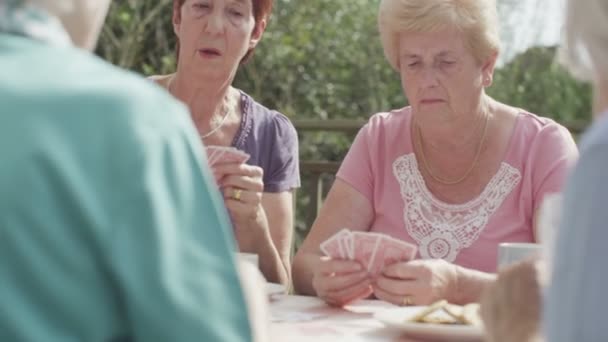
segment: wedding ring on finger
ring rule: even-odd
[[[233,192],[232,198],[238,201],[240,201],[242,193],[242,190],[240,189],[234,189]]]
[[[403,298],[402,302],[402,306],[409,306],[413,305],[412,297],[409,295],[405,295]]]

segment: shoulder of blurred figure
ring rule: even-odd
[[[580,146],[581,152],[598,145],[608,145],[608,111],[598,117],[598,118],[584,134],[580,142]]]
[[[26,101],[32,105],[44,105],[55,114],[54,118],[58,123],[63,121],[90,131],[101,130],[97,125],[104,125],[106,131],[111,132],[113,128],[120,129],[128,121],[149,122],[150,125],[167,128],[173,125],[192,125],[186,108],[161,87],[133,72],[117,67],[87,51],[74,47],[59,47],[16,36],[7,36],[2,42],[3,52],[0,56],[0,62],[3,66],[3,81],[6,87],[12,87],[14,105],[18,105],[19,101]]]
[[[166,89],[168,86],[170,81],[174,74],[168,74],[166,75],[155,75],[147,76],[146,78],[151,81]]]
[[[176,125],[180,126],[191,125],[190,117],[185,106],[168,93],[163,87],[136,73],[116,66],[96,56],[91,55],[83,51],[78,51],[64,57],[72,67],[65,69],[66,82],[72,82],[77,85],[79,104],[82,108],[91,113],[103,113],[105,122],[111,124],[115,119],[119,125],[128,121],[136,125],[143,124],[153,126],[164,130]]]

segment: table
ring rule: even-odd
[[[400,332],[387,328],[380,322],[373,317],[374,313],[389,308],[395,308],[392,304],[376,300],[362,300],[342,308],[336,308],[330,307],[318,298],[292,295],[285,295],[274,298],[270,303],[270,334],[273,341],[283,341],[296,342],[301,341],[312,342],[367,341],[371,342],[382,341],[418,342],[403,336]]]

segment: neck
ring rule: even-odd
[[[417,126],[422,139],[424,140],[424,144],[428,149],[447,151],[461,150],[466,147],[479,143],[479,137],[482,132],[492,110],[495,105],[493,100],[483,94],[480,102],[467,113],[456,113],[447,117],[443,120],[437,120],[438,116],[431,117],[413,114],[413,126]]]
[[[189,107],[193,121],[202,128],[208,128],[211,122],[217,118],[225,115],[225,107],[233,89],[230,85],[229,81],[219,84],[214,82],[202,81],[183,72],[178,68],[178,70],[169,82],[169,91]]]

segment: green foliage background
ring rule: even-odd
[[[252,61],[241,69],[234,83],[259,101],[292,117],[326,119],[367,117],[374,112],[405,105],[406,101],[402,93],[398,76],[385,61],[376,28],[376,12],[379,0],[275,0],[274,10],[269,25]],[[175,40],[171,24],[171,0],[118,0],[113,2],[97,51],[102,57],[118,65],[147,75],[174,71],[175,57],[174,48]],[[589,102],[590,88],[575,81],[554,61],[555,48],[533,48],[496,72],[494,84],[488,92],[497,99],[561,121],[588,120],[590,111]]]
[[[375,112],[404,106],[407,102],[402,93],[398,76],[385,61],[379,39],[376,23],[378,0],[275,0],[274,10],[265,34],[252,60],[240,70],[234,84],[268,107],[277,109],[294,119],[311,119],[366,118]],[[573,80],[555,61],[555,48],[533,48],[496,72],[493,85],[489,90],[490,95],[498,100],[562,122],[588,122],[590,115],[590,86]],[[175,65],[175,40],[171,24],[171,0],[118,0],[113,3],[96,52],[112,63],[146,75],[173,72]],[[321,132],[303,134],[300,138],[300,156],[302,160],[341,160],[348,148],[352,137]],[[299,191],[298,208],[306,206],[310,199],[304,191]],[[303,217],[299,216],[298,229],[305,230]],[[303,188],[312,186],[304,181]]]

